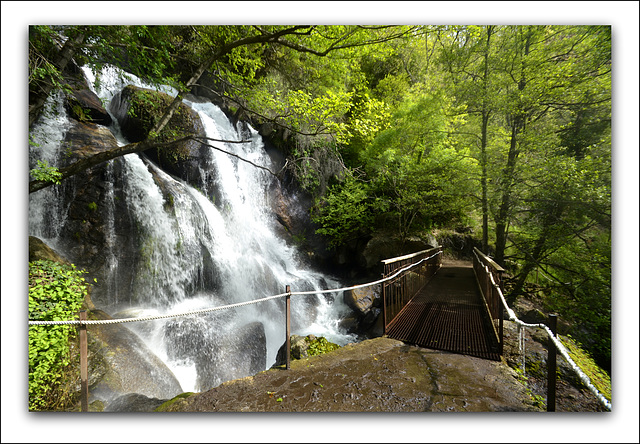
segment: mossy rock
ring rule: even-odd
[[[157,412],[162,412],[169,411],[169,408],[176,403],[185,399],[189,397],[195,393],[191,392],[186,392],[181,394],[180,394],[158,406],[154,411]]]
[[[311,334],[304,337],[297,335],[292,335],[290,339],[290,358],[293,360],[299,360],[314,356],[331,352],[340,348],[340,346],[327,340],[325,337],[317,337]],[[285,348],[285,343],[280,348],[277,354],[275,366],[283,365],[286,363]]]
[[[174,99],[169,94],[129,85],[113,98],[110,109],[118,120],[123,134],[130,142],[138,142],[148,138],[151,131]],[[198,114],[187,105],[181,103],[166,126],[157,136],[157,142],[168,142],[189,136],[204,136],[204,127]],[[192,140],[187,140],[169,146],[150,150],[146,153],[149,157],[171,173],[180,175],[180,164],[198,156],[201,144]]]

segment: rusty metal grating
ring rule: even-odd
[[[423,347],[463,354],[494,360],[500,360],[498,342],[492,329],[489,318],[477,288],[472,269],[464,267],[449,269],[442,268],[430,283],[417,294],[402,310],[390,324],[386,331],[388,337]]]

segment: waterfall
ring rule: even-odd
[[[63,103],[63,95],[61,91],[47,99],[43,113],[43,118],[36,123],[30,133],[30,142],[36,149],[30,149],[29,158],[29,169],[36,168],[38,159],[50,166],[58,166],[60,159],[60,146],[70,125]],[[56,239],[63,224],[66,213],[63,200],[61,187],[49,187],[29,196],[29,234],[47,240],[52,246],[57,247]]]
[[[277,222],[269,204],[269,190],[276,178],[266,171],[211,147],[199,164],[203,176],[215,182],[215,196],[170,175],[137,153],[123,156],[121,175],[108,174],[107,181],[121,177],[127,211],[138,240],[138,252],[131,282],[121,283],[115,277],[120,264],[113,234],[109,235],[106,265],[109,269],[108,291],[127,289],[128,297],[110,301],[109,308],[117,310],[113,317],[174,314],[254,300],[283,292],[287,284],[295,291],[321,290],[341,287],[338,281],[306,267],[298,258],[299,253],[276,234]],[[279,348],[285,340],[284,299],[277,299],[207,314],[126,324],[174,372],[184,391],[203,391],[229,380],[254,374],[273,365]],[[292,333],[305,335],[312,333],[342,345],[355,340],[354,336],[346,334],[338,327],[340,319],[349,311],[337,294],[292,297]],[[247,143],[211,143],[265,168],[274,168],[258,133],[248,125],[240,123],[235,128],[220,109],[211,103],[184,102],[199,114],[208,138]],[[99,86],[93,90],[107,103],[125,84],[150,87],[134,77],[123,84],[112,68],[105,68],[99,77]],[[41,220],[54,220],[59,225],[64,209],[58,208],[56,217],[41,216],[43,204],[34,198],[30,202],[30,234],[42,235]],[[111,128],[119,143],[126,143],[116,122]],[[113,184],[108,184],[108,196],[114,200]],[[89,70],[84,71],[91,85],[95,79]],[[106,222],[106,232],[115,230],[113,222]],[[44,238],[56,240],[55,229]],[[64,123],[54,125],[64,131]],[[115,204],[106,210],[113,213]],[[59,144],[62,135],[55,137]]]

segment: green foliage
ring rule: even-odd
[[[339,141],[343,140],[349,147],[347,161],[354,163],[357,153],[366,148],[382,130],[388,129],[391,115],[388,105],[384,102],[369,96],[368,92],[360,92],[354,96],[353,101],[344,135]]]
[[[45,85],[49,85],[59,89],[63,88],[64,80],[62,74],[58,68],[52,62],[57,52],[57,46],[60,38],[57,32],[51,26],[37,25],[29,27],[29,89],[31,93],[35,92],[39,89],[44,89]]]
[[[75,327],[68,325],[33,325],[29,329],[29,410],[55,410],[68,408],[77,400],[73,387],[79,368],[70,351],[73,347],[73,339],[75,335]],[[58,321],[76,319],[87,291],[85,281],[82,275],[85,271],[77,270],[74,265],[69,266],[46,260],[29,262],[29,320]]]
[[[324,337],[319,337],[312,340],[308,337],[305,337],[305,340],[309,345],[307,352],[309,356],[314,356],[330,352],[336,350],[340,348],[340,346],[334,343],[330,342]]]
[[[451,134],[460,123],[458,117],[448,117],[450,110],[446,96],[436,93],[423,92],[418,87],[412,99],[404,101],[392,118],[390,128],[379,133],[370,145],[360,154],[367,176],[371,178],[371,187],[379,202],[378,222],[388,226],[395,224],[398,236],[405,238],[415,231],[427,230],[437,226],[453,226],[458,224],[467,207],[472,188],[469,176],[475,172],[475,162],[469,158],[467,149],[459,145]]]
[[[312,211],[312,220],[321,227],[316,232],[328,237],[331,246],[339,246],[356,237],[370,233],[373,229],[375,203],[371,198],[366,184],[351,176],[347,176],[344,183],[333,185],[325,196],[317,202]]]
[[[72,105],[72,110],[74,114],[78,119],[79,121],[84,122],[89,122],[92,120],[90,116],[90,112],[89,110],[84,108],[80,105],[76,103]]]
[[[47,182],[52,182],[55,184],[60,184],[61,182],[62,175],[56,167],[50,167],[47,161],[37,160],[37,167],[29,171],[34,180],[39,180]]]

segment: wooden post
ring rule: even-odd
[[[287,296],[286,297],[286,346],[285,344],[286,352],[286,369],[289,370],[290,368],[290,354],[291,350],[290,349],[291,345],[290,340],[290,301],[291,303],[290,296],[291,298],[290,291],[290,286],[287,284],[286,289]]]
[[[556,408],[556,368],[557,352],[555,343],[549,337],[549,343],[547,364],[548,370],[547,393],[547,412],[555,412]],[[550,314],[548,324],[549,328],[555,337],[556,336],[557,326],[557,314]]]
[[[79,329],[80,355],[80,366],[81,388],[81,412],[88,412],[88,353],[87,335],[86,324],[80,324]],[[85,310],[79,311],[79,320],[87,320],[87,314]]]

